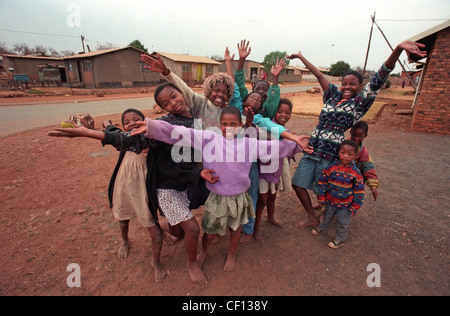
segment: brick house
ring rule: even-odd
[[[428,52],[428,57],[426,61],[413,105],[414,109],[413,115],[412,130],[422,132],[450,135],[450,95],[448,91],[450,78],[450,19],[448,21],[413,37],[410,40],[425,44]]]

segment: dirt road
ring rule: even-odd
[[[120,240],[118,226],[107,204],[107,185],[118,156],[116,151],[89,139],[59,139],[47,137],[48,127],[0,138],[0,188],[0,252],[0,295],[177,295],[181,296],[250,295],[450,295],[449,244],[450,200],[449,195],[450,137],[408,132],[410,116],[393,119],[394,108],[388,108],[376,124],[371,125],[366,145],[374,158],[381,183],[377,202],[368,194],[361,212],[353,218],[347,243],[339,250],[330,249],[327,245],[335,230],[317,237],[296,225],[307,217],[293,192],[279,194],[277,200],[277,216],[286,226],[281,229],[263,222],[265,242],[239,246],[236,270],[230,274],[222,271],[229,240],[223,237],[213,248],[203,267],[210,283],[203,286],[193,285],[185,268],[186,258],[183,243],[163,247],[162,262],[170,274],[161,286],[155,283],[150,265],[151,250],[147,231],[132,220],[130,230],[132,246],[128,259],[119,259],[116,254]],[[318,119],[293,116],[288,126],[298,134],[310,133]],[[67,266],[72,263],[79,264],[81,271],[81,287],[69,288],[67,284]],[[201,221],[202,209],[193,211],[197,219]],[[95,119],[99,130],[104,116]],[[155,118],[151,109],[143,113]],[[119,122],[119,115],[114,115],[113,122]],[[378,279],[380,287],[372,287]],[[379,270],[370,270],[375,263]]]

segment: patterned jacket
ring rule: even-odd
[[[339,160],[336,160],[328,167],[323,170],[318,182],[319,188],[319,193],[317,197],[319,204],[328,204],[339,208],[348,207],[351,212],[355,215],[362,205],[364,198],[364,180],[359,170],[353,161],[349,166],[343,166]]]

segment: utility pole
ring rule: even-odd
[[[369,53],[370,49],[372,36],[373,32],[373,28],[375,21],[376,11],[375,9],[373,16],[371,16],[372,22],[372,24],[370,32],[368,47],[367,49],[365,61],[363,71],[363,76],[364,78],[365,74],[368,58]]]
[[[409,75],[402,62],[401,63],[399,59],[398,62],[401,66],[407,77],[413,87],[416,92],[417,90],[417,88],[413,80],[410,75]],[[393,47],[391,45],[386,37],[384,33],[375,21],[374,22],[374,23],[377,27],[381,33],[383,37],[392,51],[394,51]]]
[[[81,35],[81,39],[83,48],[83,53],[87,52],[85,50],[85,43],[84,45],[85,36]]]

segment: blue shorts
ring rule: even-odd
[[[313,190],[314,194],[318,195],[318,181],[323,169],[324,169],[332,163],[323,159],[312,157],[305,154],[301,159],[297,168],[292,178],[292,184],[299,187],[309,190]]]

